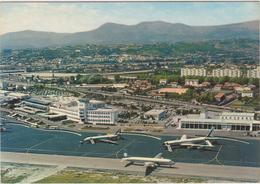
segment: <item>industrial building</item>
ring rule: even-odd
[[[213,117],[209,117],[206,112],[204,113],[199,114],[201,115],[189,115],[185,117],[180,119],[179,124],[179,128],[184,129],[210,129],[214,126],[216,130],[239,131],[259,131],[260,129],[260,121],[255,120],[255,114],[253,113],[240,113],[224,112],[219,115],[220,116]]]
[[[166,115],[166,111],[164,110],[163,110],[154,109],[150,110],[144,113],[144,117],[148,119],[151,118],[155,120],[160,120],[164,119]]]
[[[43,100],[41,100],[33,98],[28,98],[30,99],[27,99],[23,101],[24,105],[32,108],[43,110],[47,111],[49,108],[49,106],[51,102]]]
[[[80,122],[80,120],[77,105],[76,108],[65,108],[50,106],[49,111],[51,113],[53,113],[61,115],[65,115],[67,119],[77,122]]]

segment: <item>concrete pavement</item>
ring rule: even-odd
[[[127,163],[123,163],[118,159],[114,159],[102,158],[90,157],[68,156],[57,155],[37,154],[25,153],[5,152],[1,152],[1,162],[27,163],[28,164],[53,165],[65,167],[72,167],[87,168],[98,169],[119,170],[133,172],[145,173],[145,167],[141,166],[132,165],[128,167],[123,166]],[[196,176],[203,177],[221,179],[235,180],[251,182],[260,182],[260,167],[246,167],[230,166],[214,165],[200,164],[180,163],[176,163],[175,168],[161,168],[154,171],[153,174],[170,175]]]

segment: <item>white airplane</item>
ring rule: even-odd
[[[145,166],[146,168],[146,175],[150,174],[151,172],[159,166],[163,166],[174,167],[175,163],[175,162],[169,159],[166,159],[162,157],[162,153],[157,154],[155,157],[127,157],[127,155],[126,153],[124,154],[125,158],[122,158],[121,162],[129,162],[124,166],[126,167],[130,165],[138,165],[140,164]]]
[[[120,129],[114,134],[101,135],[95,136],[87,137],[83,140],[79,142],[82,144],[85,142],[90,142],[92,144],[96,144],[98,142],[102,142],[114,144],[117,144],[117,140],[119,139],[121,134],[121,130]]]
[[[168,149],[168,151],[172,152],[173,151],[173,147],[178,147],[195,148],[199,149],[204,148],[211,148],[215,147],[210,140],[226,140],[239,142],[247,144],[250,144],[247,142],[235,139],[228,138],[222,137],[215,137],[211,136],[211,135],[214,130],[214,126],[210,131],[207,136],[203,137],[188,138],[187,135],[183,135],[179,140],[172,140],[166,141],[162,144]]]
[[[4,127],[6,125],[4,123],[0,123],[0,132],[4,132],[8,130]]]

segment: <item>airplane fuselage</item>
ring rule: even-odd
[[[122,158],[122,161],[126,161],[134,163],[144,163],[142,164],[149,163],[153,163],[161,165],[174,165],[174,162],[172,160],[163,158],[156,158],[140,157],[129,157],[125,158]]]
[[[178,140],[166,141],[163,143],[170,145],[174,145],[172,146],[177,145],[181,145],[183,143],[196,143],[204,141],[208,140],[207,139],[206,137],[197,137],[199,138],[194,138],[182,139]]]
[[[110,134],[106,135],[94,136],[85,138],[84,141],[94,140],[103,139],[111,139],[119,137],[117,136],[119,135]]]

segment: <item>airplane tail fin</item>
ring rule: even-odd
[[[162,158],[162,153],[158,153],[154,158]]]
[[[129,155],[125,152],[123,155],[123,157],[127,157]]]
[[[187,139],[187,135],[182,135],[182,138],[181,136],[180,140],[184,140]]]
[[[210,131],[206,137],[210,137],[214,130],[214,127],[212,127]]]
[[[121,133],[121,129],[118,129],[115,134],[117,135]]]

